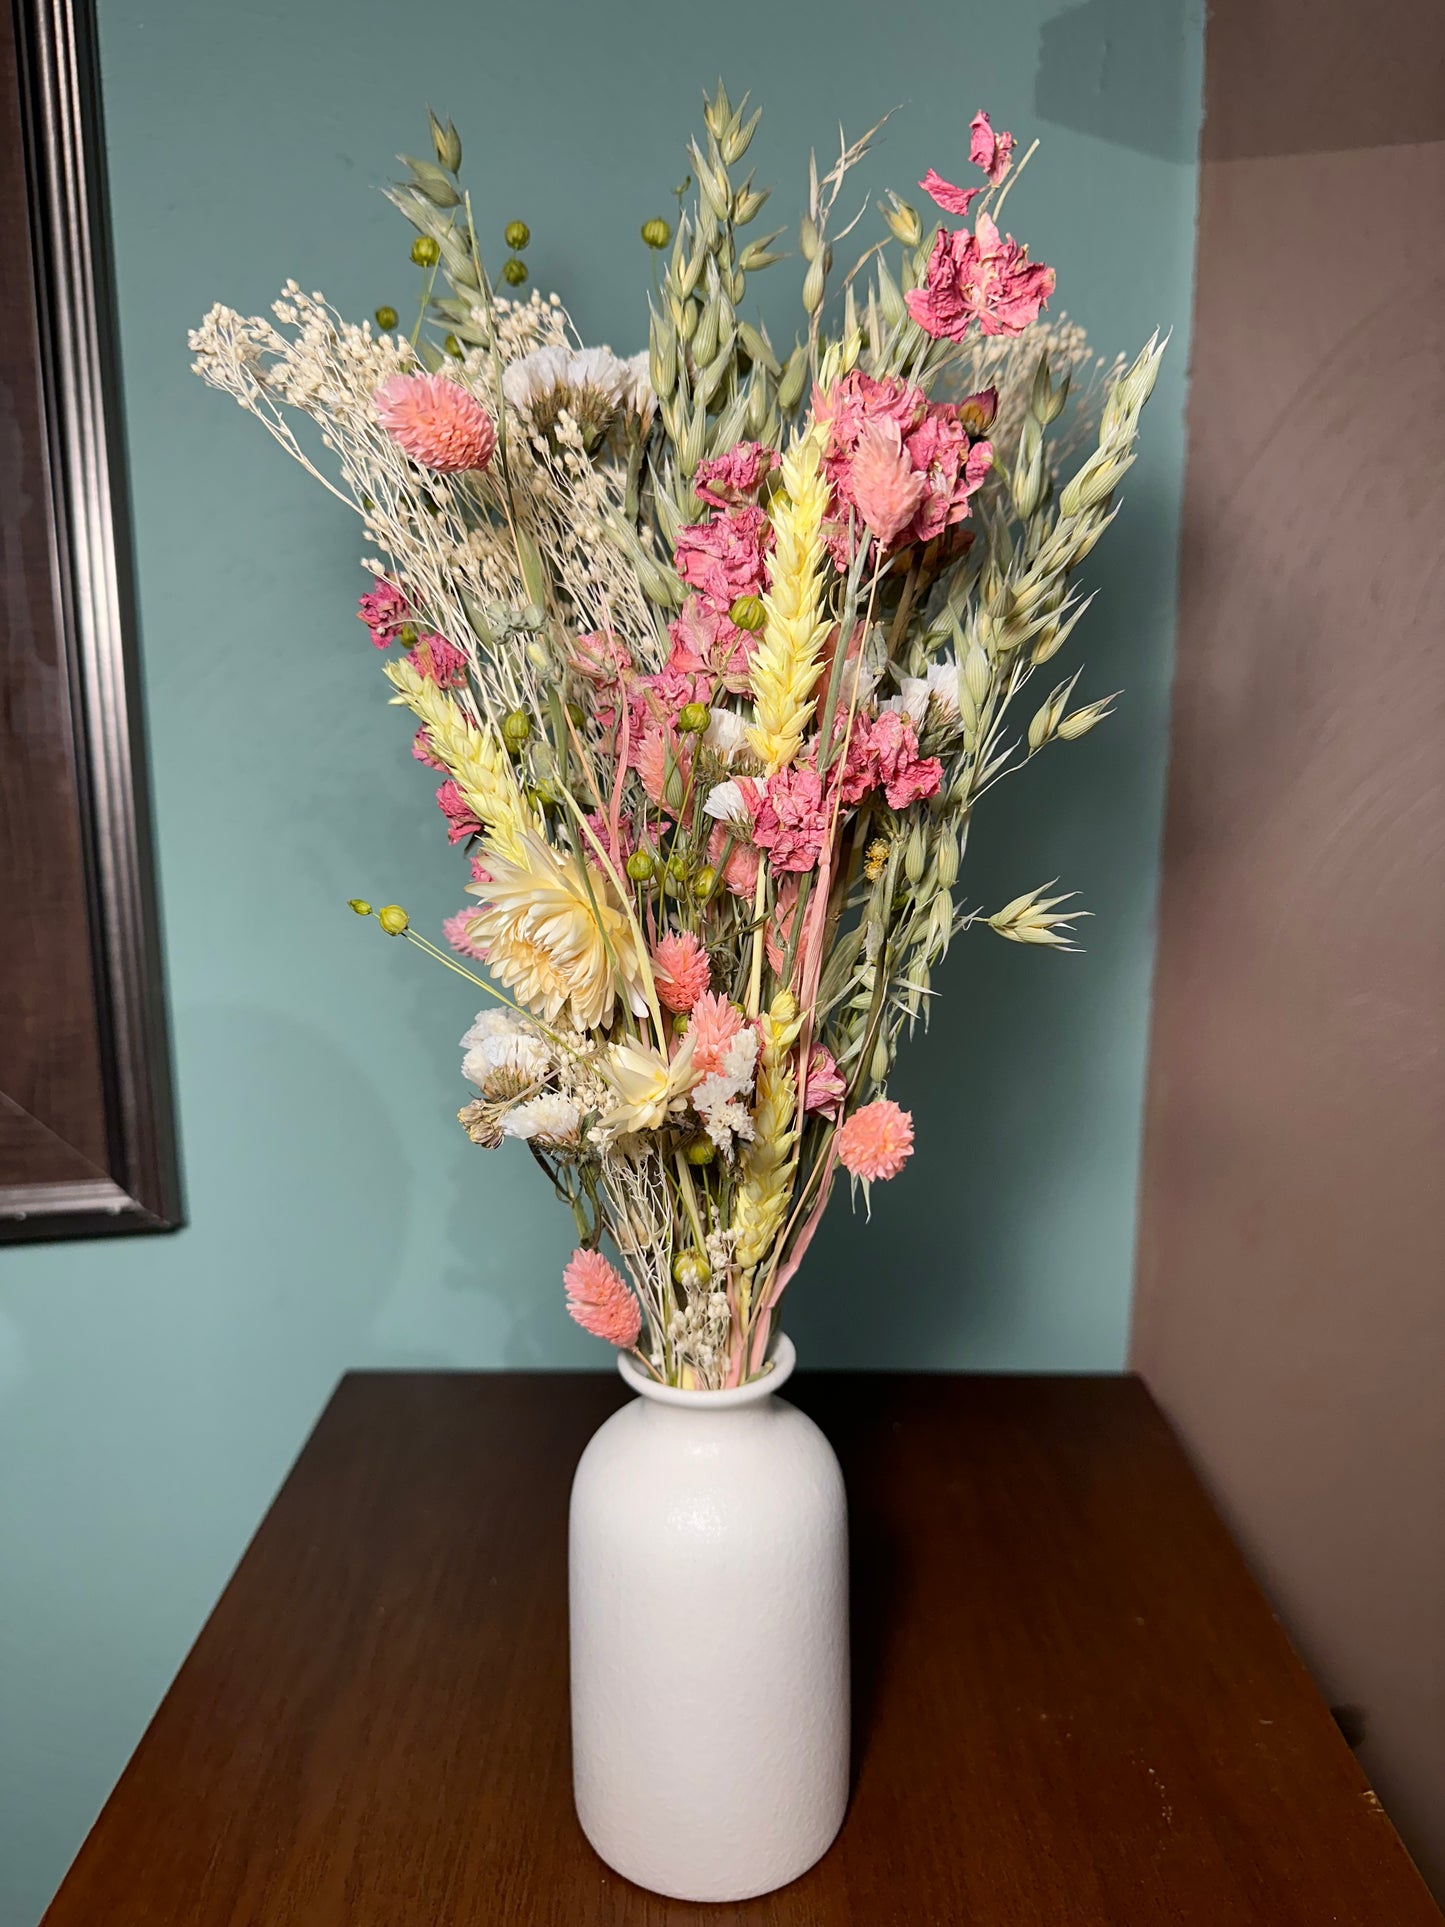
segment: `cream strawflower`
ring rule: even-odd
[[[660,1129],[670,1115],[684,1109],[697,1076],[692,1059],[692,1037],[687,1035],[670,1061],[651,1045],[632,1041],[613,1045],[601,1070],[615,1094],[615,1101],[600,1119],[592,1135],[601,1144],[623,1135]]]
[[[618,994],[624,995],[634,1012],[647,1008],[642,989],[644,964],[639,960],[629,923],[608,880],[596,869],[529,832],[521,840],[522,863],[509,862],[489,848],[484,860],[491,880],[466,886],[485,903],[470,925],[474,939],[487,951],[489,972],[550,1024],[570,1004],[572,1020],[581,1031],[609,1024]]]

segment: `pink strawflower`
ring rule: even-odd
[[[455,780],[449,779],[436,790],[437,803],[447,820],[449,842],[456,844],[482,832],[482,825],[463,798]]]
[[[487,963],[487,951],[474,942],[470,934],[471,925],[478,914],[476,907],[472,906],[444,919],[442,926],[445,939],[453,950],[483,964]]]
[[[410,619],[411,612],[406,598],[400,589],[385,578],[377,577],[374,589],[359,598],[357,614],[370,630],[374,646],[384,648],[395,641],[402,625]]]
[[[966,216],[972,200],[984,191],[981,187],[963,189],[943,179],[931,166],[918,185],[942,210],[960,217]]]
[[[405,454],[420,465],[440,473],[456,473],[486,469],[496,446],[496,430],[490,415],[480,401],[459,382],[438,374],[397,375],[386,380],[372,396],[382,425]]]
[[[973,235],[963,229],[938,232],[930,257],[924,287],[910,290],[905,297],[911,315],[930,336],[961,341],[973,321],[985,336],[1018,336],[1034,321],[1055,287],[1055,272],[1049,267],[1028,262],[1026,249],[1009,237],[1001,237],[988,214],[979,214]]]
[[[564,1269],[563,1278],[569,1315],[587,1332],[623,1350],[635,1347],[641,1330],[641,1313],[636,1299],[611,1263],[596,1250],[577,1249]]]
[[[767,853],[774,872],[805,872],[813,868],[829,832],[829,810],[824,800],[822,784],[816,770],[805,767],[780,770],[768,778],[755,812],[753,842]]]
[[[1008,171],[1015,144],[1013,133],[1005,132],[994,135],[987,112],[979,111],[970,123],[970,159],[973,164],[983,169],[990,184],[996,186],[1001,182]]]
[[[668,932],[659,938],[652,951],[653,974],[659,1000],[664,1007],[675,1013],[689,1012],[708,988],[710,977],[710,963],[706,952],[693,934]]]
[[[684,526],[678,532],[674,560],[678,576],[724,614],[740,597],[760,594],[764,585],[766,559],[774,539],[767,513],[753,504],[711,518],[708,522]]]
[[[869,1181],[886,1180],[896,1176],[913,1151],[913,1127],[911,1115],[891,1100],[880,1099],[857,1110],[838,1130],[835,1143],[838,1158],[851,1175]]]
[[[866,424],[851,457],[847,485],[852,503],[867,528],[884,548],[891,548],[917,512],[926,491],[926,479],[915,471],[896,422],[872,421]]]
[[[441,773],[446,774],[446,765],[439,761],[433,753],[428,730],[423,727],[416,731],[413,739],[411,752],[414,759],[425,766]]]
[[[814,1044],[810,1051],[805,1081],[804,1112],[819,1114],[832,1119],[836,1118],[847,1089],[846,1081],[841,1074],[831,1053],[822,1045]]]
[[[776,453],[766,444],[754,441],[739,443],[723,454],[700,463],[693,477],[693,489],[700,499],[716,508],[725,509],[740,505],[754,497],[777,461]]]
[[[469,665],[466,654],[437,633],[426,633],[420,637],[410,654],[410,659],[421,675],[446,689],[462,687],[467,681]]]
[[[692,1007],[688,1035],[693,1041],[692,1065],[699,1078],[724,1072],[726,1053],[743,1028],[744,1020],[738,1009],[720,994],[703,991]]]

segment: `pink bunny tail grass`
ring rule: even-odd
[[[562,1273],[570,1317],[590,1334],[624,1350],[635,1347],[641,1330],[641,1313],[636,1299],[610,1261],[595,1250],[577,1249]]]
[[[479,400],[457,382],[440,375],[394,375],[375,391],[374,398],[380,423],[405,454],[420,465],[440,473],[456,473],[486,469],[496,446],[496,431],[492,419]]]

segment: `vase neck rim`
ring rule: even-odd
[[[759,1403],[779,1391],[792,1374],[796,1364],[796,1353],[792,1340],[784,1333],[779,1333],[773,1346],[771,1359],[760,1376],[738,1387],[721,1391],[693,1390],[660,1384],[651,1377],[631,1353],[619,1352],[617,1362],[619,1371],[628,1387],[647,1400],[700,1413],[710,1413]]]

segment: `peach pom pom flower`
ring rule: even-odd
[[[659,939],[652,953],[654,980],[659,1001],[673,1013],[685,1013],[691,1010],[709,986],[710,966],[707,954],[693,934],[669,932]]]
[[[486,469],[496,446],[496,431],[492,419],[479,400],[458,383],[440,375],[396,375],[387,380],[374,393],[379,421],[406,455],[420,465],[440,473],[456,473]]]
[[[625,1350],[635,1346],[641,1330],[641,1315],[638,1302],[612,1264],[597,1250],[577,1249],[563,1271],[569,1316],[590,1334]]]
[[[911,1115],[891,1100],[881,1099],[858,1109],[837,1132],[836,1148],[839,1159],[852,1176],[867,1181],[886,1180],[896,1176],[912,1153],[913,1127]]]

